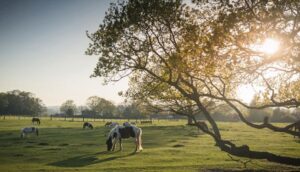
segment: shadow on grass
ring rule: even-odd
[[[54,162],[47,165],[49,165],[59,167],[83,167],[94,164],[101,163],[114,160],[131,156],[135,154],[134,152],[126,155],[115,156],[101,159],[97,158],[96,155],[105,154],[113,154],[105,151],[102,152],[100,152],[90,155],[84,155],[72,157],[65,160]]]

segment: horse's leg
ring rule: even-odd
[[[136,137],[135,140],[135,146],[136,144],[135,152],[137,152],[138,148],[138,137]]]
[[[120,147],[120,151],[124,150],[123,149],[122,145],[122,141],[120,137],[119,141]]]
[[[114,152],[116,145],[118,139],[114,139],[113,144],[112,152],[113,150]]]
[[[138,141],[139,145],[138,143],[139,149],[139,151],[143,150],[142,145],[142,137],[141,139],[142,135],[142,130],[139,130],[138,135]]]

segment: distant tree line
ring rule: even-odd
[[[60,107],[61,113],[51,115],[58,116],[70,117],[77,115],[88,118],[120,118],[131,119],[154,118],[180,119],[185,118],[173,112],[168,112],[156,111],[152,108],[142,102],[136,101],[128,102],[120,105],[116,105],[112,102],[103,98],[96,96],[92,96],[87,99],[86,106],[76,106],[73,100],[66,100]],[[5,92],[0,93],[0,115],[6,115],[10,114],[15,115],[34,116],[38,116],[45,112],[46,107],[43,104],[41,99],[35,97],[33,93],[17,90]],[[292,122],[300,119],[300,109],[298,108],[291,110],[284,108],[268,108],[263,110],[253,109],[248,110],[248,114],[247,119],[253,122],[262,122],[266,115],[273,122]],[[213,105],[212,117],[217,121],[239,121],[234,111],[226,104]],[[200,114],[195,114],[197,119],[202,120],[204,116]],[[255,99],[249,105],[255,105]]]
[[[68,100],[63,103],[60,107],[61,114],[54,114],[54,116],[68,116],[68,117],[76,115],[81,115],[82,117],[91,118],[117,118],[136,119],[147,118],[152,113],[145,108],[141,103],[136,102],[126,103],[120,105],[116,105],[112,102],[103,98],[96,96],[92,96],[87,99],[87,101],[86,106],[76,106],[73,100]]]
[[[17,90],[12,90],[14,91],[9,91],[4,93],[0,93],[0,114],[2,115],[6,115],[11,114],[16,115],[35,116],[39,115],[43,112],[45,111],[45,107],[40,99],[35,97],[33,93]]]

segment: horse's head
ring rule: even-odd
[[[107,147],[107,151],[111,151],[113,146],[112,140],[112,136],[111,136],[107,139],[106,143]]]

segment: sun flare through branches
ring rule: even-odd
[[[272,38],[267,38],[260,47],[259,50],[260,51],[267,54],[271,55],[275,53],[279,50],[280,44],[281,43],[277,40]]]
[[[236,92],[237,96],[237,98],[248,104],[252,101],[254,96],[256,92],[255,91],[251,85],[242,85],[238,87]]]

